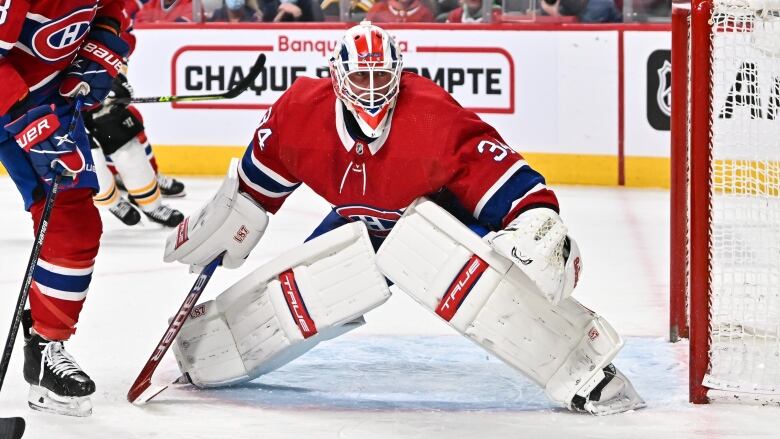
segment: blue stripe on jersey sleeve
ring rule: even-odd
[[[545,184],[545,178],[529,166],[523,166],[506,181],[487,202],[480,213],[478,220],[481,224],[485,224],[496,229],[501,228],[504,217],[508,214],[512,207],[512,203],[516,200],[521,198],[538,184]]]
[[[247,149],[242,159],[241,165],[244,173],[251,182],[270,192],[279,194],[291,192],[301,184],[299,183],[292,186],[287,186],[279,183],[256,167],[252,160],[252,146],[250,145]]]
[[[64,275],[51,272],[45,269],[40,266],[36,266],[34,273],[34,278],[36,282],[47,287],[62,291],[78,293],[88,290],[92,275],[76,276]]]

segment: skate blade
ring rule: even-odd
[[[78,417],[86,417],[92,415],[92,404],[89,396],[79,397],[67,397],[58,395],[40,386],[31,386],[28,398],[28,404],[31,409],[44,412],[62,415]]]
[[[161,194],[163,198],[182,198],[186,196],[186,191],[182,191],[182,192],[174,194]]]

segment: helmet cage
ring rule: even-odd
[[[336,92],[339,97],[355,106],[368,111],[379,108],[393,101],[398,94],[400,75],[400,61],[393,61],[391,66],[386,67],[384,61],[373,61],[356,63],[348,61],[334,61],[338,66],[334,68]],[[367,76],[368,84],[363,80],[357,79],[364,74]],[[387,81],[378,79],[388,77]]]
[[[335,93],[357,116],[370,126],[375,131],[393,104],[399,92],[400,79],[402,68],[402,58],[394,40],[385,32],[377,27],[364,22],[349,30],[337,47],[329,62],[331,76]]]

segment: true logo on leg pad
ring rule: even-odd
[[[473,255],[464,266],[452,282],[444,295],[435,311],[435,313],[447,321],[451,320],[471,290],[482,275],[488,269],[488,264],[476,255]]]
[[[315,324],[309,314],[302,299],[292,270],[288,270],[280,274],[279,278],[284,296],[291,314],[302,334],[304,338],[309,338],[317,333],[317,329]]]

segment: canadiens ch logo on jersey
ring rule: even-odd
[[[370,235],[380,237],[386,237],[403,214],[403,210],[391,211],[380,210],[369,206],[357,205],[336,207],[335,211],[342,217],[355,221],[362,221],[366,226]]]
[[[46,61],[55,62],[63,59],[71,55],[78,50],[83,39],[89,30],[91,22],[95,15],[96,7],[80,8],[57,20],[51,21],[45,17],[34,14],[27,14],[27,20],[39,22],[42,26],[32,34],[30,47],[35,55]]]

